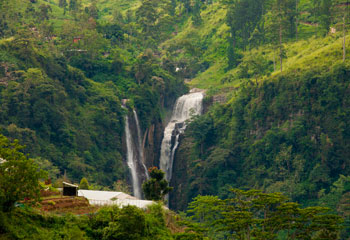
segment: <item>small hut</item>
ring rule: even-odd
[[[78,186],[76,185],[65,182],[63,182],[63,196],[77,196],[78,190]]]

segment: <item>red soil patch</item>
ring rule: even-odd
[[[96,211],[98,208],[90,205],[87,199],[83,197],[52,197],[54,198],[49,198],[42,200],[40,210],[47,212],[62,213],[84,214],[92,213]]]

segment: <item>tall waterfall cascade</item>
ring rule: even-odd
[[[127,163],[129,168],[130,168],[132,180],[133,192],[135,197],[140,198],[141,198],[141,193],[140,182],[137,173],[137,160],[135,159],[134,150],[134,146],[129,123],[129,118],[130,117],[126,116],[125,121],[125,132],[126,136],[127,154]]]
[[[177,148],[179,144],[179,137],[181,133],[183,133],[186,127],[186,120],[190,119],[192,115],[198,115],[202,114],[202,104],[204,95],[203,92],[192,92],[178,98],[175,104],[170,121],[166,127],[164,131],[164,135],[161,146],[160,167],[165,173],[166,179],[170,182],[172,176],[172,172],[174,157]]]
[[[127,164],[130,170],[132,183],[133,191],[134,196],[142,200],[142,190],[141,186],[143,181],[147,180],[148,176],[147,168],[144,163],[145,161],[144,157],[143,150],[141,131],[137,114],[135,110],[133,110],[133,118],[127,115],[125,118],[125,130],[127,153]]]
[[[147,168],[145,164],[145,159],[143,150],[144,150],[142,142],[142,138],[140,126],[137,114],[135,110],[133,110],[134,117],[136,125],[137,131],[137,136],[138,142],[137,140],[138,146],[139,155],[140,159],[139,162],[140,162],[143,168],[145,176],[148,178],[149,177]]]

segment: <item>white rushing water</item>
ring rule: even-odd
[[[142,200],[142,188],[141,186],[143,182],[148,179],[148,173],[147,168],[145,165],[144,150],[142,142],[142,138],[140,126],[137,114],[135,110],[133,110],[133,116],[131,117],[127,115],[125,118],[125,130],[127,150],[127,164],[130,170],[131,174],[132,184],[134,196]]]
[[[148,173],[147,168],[145,164],[144,152],[142,151],[144,150],[142,142],[142,138],[140,126],[137,114],[135,110],[133,110],[135,122],[136,123],[138,144],[139,158],[140,158],[139,162],[142,166],[145,173],[144,173],[147,178],[148,178]]]
[[[161,146],[160,167],[165,173],[166,179],[170,182],[172,175],[172,171],[174,156],[179,143],[179,135],[185,130],[186,126],[186,120],[190,119],[191,115],[200,115],[202,112],[202,106],[203,96],[204,96],[202,92],[195,92],[184,95],[177,99],[173,111],[171,119],[164,131],[164,135]]]
[[[129,123],[129,119],[127,115],[125,118],[125,132],[126,136],[127,154],[127,164],[130,169],[132,178],[133,192],[135,197],[141,199],[142,193],[141,195],[141,190],[140,183],[137,170],[137,160],[135,154],[133,140]]]

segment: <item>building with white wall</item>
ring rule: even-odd
[[[78,196],[84,197],[88,200],[91,205],[108,206],[117,205],[121,207],[129,205],[135,206],[140,208],[145,209],[150,205],[151,205],[155,202],[147,200],[141,200],[129,195],[122,192],[103,191],[89,190],[78,190]]]

